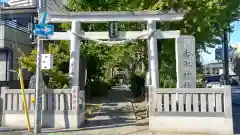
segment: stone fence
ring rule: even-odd
[[[232,107],[231,87],[221,88],[193,88],[189,89],[185,88],[174,88],[164,89],[166,88],[155,89],[150,87],[149,94],[149,129],[152,131],[156,131],[170,133],[194,133],[220,135],[233,135]]]
[[[42,94],[42,106],[41,110],[42,114],[42,128],[76,128],[85,121],[85,106],[84,91],[80,91],[79,96],[80,103],[79,106],[79,110],[73,109],[72,104],[72,89],[49,89]],[[1,105],[2,115],[1,122],[3,127],[18,129],[27,128],[26,116],[24,112],[22,97],[20,89],[9,89],[3,86],[1,89],[1,102],[0,100]],[[35,89],[25,89],[26,100],[29,112],[31,127],[34,127],[34,115],[35,103],[31,102],[31,98],[35,96]]]

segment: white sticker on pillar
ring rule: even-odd
[[[80,90],[79,95],[79,108],[80,112],[84,112],[85,108],[85,92],[82,90]]]
[[[176,40],[175,52],[176,56],[176,63],[177,81],[177,87],[180,88],[196,88],[196,64],[195,45],[195,39],[193,36],[189,36],[183,35],[184,36],[179,36]]]
[[[79,91],[79,87],[77,86],[72,86],[72,110],[76,110],[77,113],[79,109],[79,101],[78,97],[79,93],[78,95]]]

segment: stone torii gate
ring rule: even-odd
[[[53,36],[46,40],[70,40],[70,54],[69,73],[69,77],[71,81],[72,94],[74,98],[72,99],[73,107],[76,112],[76,116],[77,122],[74,127],[78,127],[83,122],[79,118],[79,99],[77,98],[79,94],[79,77],[80,49],[80,42],[85,39],[89,40],[98,40],[98,41],[111,39],[107,31],[101,32],[85,32],[81,31],[81,23],[88,23],[109,22],[113,21],[122,22],[147,22],[147,30],[139,31],[120,31],[117,39],[122,40],[129,39],[127,40],[136,39],[148,39],[148,54],[149,68],[151,81],[151,85],[156,88],[160,87],[159,86],[159,77],[158,64],[157,39],[165,39],[176,38],[180,36],[180,30],[168,31],[162,31],[156,29],[156,21],[162,22],[171,21],[179,21],[183,19],[185,13],[165,13],[153,11],[121,12],[102,11],[102,12],[76,12],[60,13],[56,13],[52,12],[48,13],[50,18],[50,23],[67,23],[71,22],[71,31],[67,32],[55,32]]]

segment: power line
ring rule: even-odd
[[[61,2],[54,0],[52,0],[58,8],[60,11],[65,12],[69,12],[69,10],[66,5],[62,4]]]

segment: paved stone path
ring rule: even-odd
[[[110,90],[107,98],[103,104],[102,103],[102,107],[100,110],[94,118],[90,119],[85,123],[84,127],[87,128],[94,128],[115,127],[130,124],[132,124],[136,122],[134,113],[132,105],[130,101],[131,99],[131,91],[126,88],[122,86],[117,86],[115,87],[114,87]]]
[[[133,107],[131,102],[132,98],[132,94],[130,90],[123,86],[115,86],[109,91],[108,96],[104,102],[101,109],[100,110],[94,118],[90,119],[84,124],[84,128],[81,130],[69,132],[65,132],[65,134],[78,135],[148,135],[149,131],[148,130],[148,123],[142,123],[136,124],[136,119],[133,111]],[[59,134],[64,134],[64,132],[59,132]]]

